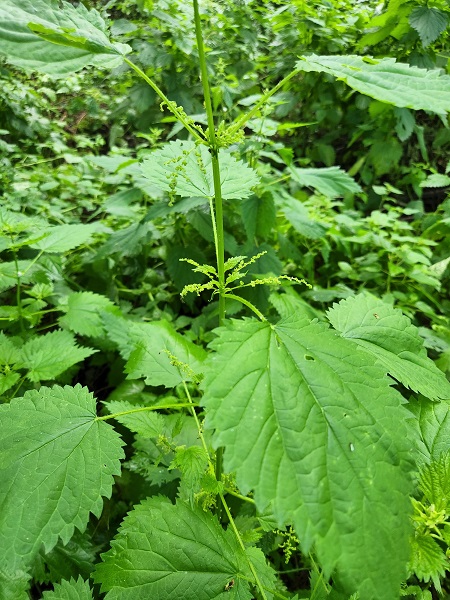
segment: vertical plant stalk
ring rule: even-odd
[[[21,277],[22,275],[19,270],[19,265],[16,251],[14,249],[13,255],[16,272],[16,301],[19,321],[20,329],[23,335],[25,333],[25,329],[23,319],[23,308],[21,294],[21,284],[22,286]]]
[[[215,228],[217,236],[217,247],[216,251],[217,269],[219,284],[219,325],[222,325],[225,318],[224,277],[224,242],[223,219],[223,209],[221,185],[220,179],[219,150],[216,137],[214,120],[207,69],[206,59],[203,41],[200,16],[198,4],[198,0],[193,0],[196,38],[204,97],[208,128],[207,132],[209,149],[211,154],[213,176],[214,194],[215,216]],[[212,218],[214,221],[214,214]]]
[[[204,48],[198,0],[193,0],[196,38],[204,97],[208,126],[208,132],[207,130],[209,150],[211,154],[213,177],[215,214],[211,215],[217,239],[216,250],[217,269],[219,285],[219,326],[223,325],[225,318],[225,307],[224,244],[223,211],[222,194],[220,177],[219,150],[216,137],[214,120],[208,76],[205,52]],[[221,481],[223,466],[223,448],[218,448],[216,454],[216,462],[215,473],[217,481]],[[218,515],[220,519],[221,508],[219,503],[218,508]]]
[[[125,57],[123,59],[125,63],[137,73],[156,93],[161,99],[168,109],[196,140],[202,143],[206,143],[204,139],[196,129],[191,124],[183,111],[173,102],[171,102],[153,80],[147,76],[145,72],[129,59]]]

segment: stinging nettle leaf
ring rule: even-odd
[[[407,423],[408,413],[402,406],[403,398],[390,387],[385,372],[374,359],[323,325],[294,315],[275,326],[250,320],[232,322],[218,331],[218,337],[211,346],[215,352],[205,364],[204,395],[202,404],[207,408],[206,428],[213,430],[214,447],[225,446],[224,465],[227,472],[236,472],[237,482],[243,494],[253,490],[258,510],[264,511],[271,502],[278,523],[294,523],[304,553],[314,544],[323,567],[328,574],[336,566],[350,593],[357,589],[365,600],[397,598],[408,558],[410,525],[410,446]]]
[[[450,397],[450,384],[443,373],[427,356],[423,341],[417,329],[401,311],[370,295],[361,294],[341,301],[326,313],[331,324],[345,338],[354,342],[375,356],[390,374],[405,386],[429,398],[437,400]]]
[[[70,579],[69,581],[65,580],[61,581],[61,583],[54,585],[54,590],[44,592],[43,596],[43,600],[93,600],[92,592],[88,582],[83,581],[79,576],[78,580]]]
[[[300,70],[308,71],[325,72],[343,81],[352,88],[375,99],[400,107],[429,111],[444,115],[450,110],[450,77],[439,70],[427,70],[401,63],[397,63],[394,58],[374,59],[370,57],[362,57],[354,55],[344,56],[319,56],[314,55],[303,57],[295,66]]]
[[[180,197],[214,197],[213,179],[211,163],[211,156],[207,148],[203,145],[197,146],[194,142],[177,140],[167,144],[162,148],[152,153],[152,155],[142,163],[142,173],[150,182],[166,192],[175,191]],[[219,150],[220,176],[222,187],[222,198],[227,199],[243,199],[251,195],[251,189],[259,183],[259,179],[255,172],[240,160],[236,160],[231,154]]]
[[[287,219],[296,231],[307,238],[314,239],[319,239],[323,237],[326,231],[326,226],[322,223],[316,220],[310,215],[308,210],[302,202],[289,194],[283,194],[276,198],[276,203]]]
[[[91,240],[92,236],[98,229],[98,225],[94,223],[90,224],[68,224],[53,226],[42,232],[42,238],[34,243],[30,244],[31,247],[51,253],[67,252],[84,244]]]
[[[414,423],[418,430],[418,434],[416,437],[416,444],[418,451],[422,458],[422,462],[428,463],[434,460],[438,460],[442,453],[448,451],[450,435],[450,402],[445,400],[438,403],[423,398],[418,401],[411,401],[408,407],[415,416]]]
[[[57,330],[41,336],[32,338],[22,346],[20,360],[16,363],[16,367],[27,370],[27,376],[30,381],[36,382],[50,380],[55,378],[72,366],[90,356],[98,351],[91,348],[77,346],[74,335],[66,331]]]
[[[418,6],[410,12],[409,21],[410,24],[418,33],[422,43],[425,47],[434,42],[447,27],[448,21],[448,14],[436,8],[425,6]]]
[[[104,328],[100,313],[105,312],[116,314],[120,314],[120,309],[113,304],[109,299],[104,296],[90,292],[75,292],[68,297],[67,306],[61,306],[67,313],[59,319],[60,325],[68,328],[80,335],[95,337],[101,337],[104,333]]]
[[[166,498],[149,498],[133,509],[124,520],[118,534],[113,541],[111,550],[102,556],[104,562],[97,566],[94,580],[102,585],[101,592],[109,592],[104,600],[145,600],[152,598],[163,600],[179,597],[185,600],[209,600],[220,599],[249,600],[253,597],[249,589],[249,581],[254,581],[248,562],[247,555],[239,545],[234,533],[230,530],[224,531],[214,516],[198,507],[192,508],[180,500],[173,506]],[[228,584],[233,580],[234,584],[227,589]],[[268,600],[273,595],[267,594]]]
[[[120,473],[120,460],[123,456],[122,443],[117,433],[106,422],[97,420],[95,399],[87,389],[78,385],[73,388],[56,386],[26,392],[24,396],[0,407],[0,420],[3,433],[0,442],[0,564],[12,571],[25,568],[30,564],[43,545],[48,553],[60,537],[65,544],[71,539],[75,527],[81,531],[85,529],[90,513],[99,516],[102,509],[102,496],[110,497],[114,476]]]
[[[87,580],[94,569],[94,565],[97,561],[97,551],[94,542],[91,538],[91,532],[87,531],[81,533],[77,529],[68,543],[64,545],[60,539],[55,547],[47,554],[42,548],[38,559],[45,567],[45,574],[48,573],[48,579],[52,581],[70,580],[79,576]]]
[[[205,350],[185,338],[173,328],[171,324],[164,320],[148,323],[138,323],[129,321],[111,314],[104,313],[102,316],[108,335],[112,341],[118,345],[120,353],[127,361],[125,369],[130,379],[144,378],[147,385],[173,387],[184,381],[191,381],[202,372],[202,364],[206,356]],[[179,361],[180,366],[172,364],[174,360]]]
[[[302,168],[292,167],[290,171],[293,180],[297,182],[302,186],[311,187],[327,197],[332,198],[342,197],[351,194],[362,192],[362,189],[356,181],[347,173],[337,166],[325,168]]]
[[[126,44],[114,43],[109,40],[105,22],[96,10],[87,10],[81,2],[76,7],[68,2],[53,0],[2,0],[0,8],[0,52],[6,55],[8,61],[17,66],[58,76],[79,70],[87,65],[117,67],[122,61],[122,57],[132,49]]]
[[[30,597],[27,591],[30,587],[30,574],[24,570],[18,569],[8,570],[3,564],[0,568],[0,600],[29,600]]]

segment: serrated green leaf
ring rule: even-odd
[[[337,567],[350,592],[357,588],[366,600],[397,597],[409,552],[408,540],[410,531],[408,492],[410,488],[410,444],[406,422],[408,413],[402,406],[402,397],[390,387],[384,371],[371,357],[323,325],[293,316],[275,326],[250,320],[227,323],[211,346],[216,351],[205,365],[204,394],[203,403],[207,410],[205,428],[213,430],[214,447],[225,446],[224,465],[227,472],[236,472],[237,482],[243,494],[253,489],[257,509],[263,511],[271,502],[278,523],[294,523],[303,551],[308,552],[314,542],[322,565],[328,574]]]
[[[202,365],[207,353],[200,347],[194,344],[175,331],[173,327],[165,319],[157,322],[147,323],[131,323],[129,329],[130,341],[133,349],[128,359],[125,369],[130,379],[145,378],[146,384],[154,386],[163,385],[167,387],[173,387],[184,381],[190,381],[202,372]],[[183,364],[181,366],[174,366],[170,354]]]
[[[409,408],[416,418],[415,420],[420,434],[417,438],[417,449],[427,463],[433,460],[438,460],[442,453],[448,451],[450,435],[450,401],[433,402],[424,398],[419,401],[414,401],[409,404]]]
[[[91,537],[91,532],[85,531],[83,534],[76,530],[73,536],[67,544],[63,544],[60,539],[56,545],[48,554],[41,550],[40,557],[45,566],[45,577],[44,581],[53,581],[68,580],[80,576],[84,579],[88,579],[94,568],[94,565],[97,559],[97,552]]]
[[[20,260],[16,262],[5,262],[0,264],[0,292],[2,292],[17,285],[18,281],[18,276],[21,283],[29,283],[32,279],[37,267],[32,261],[24,260]]]
[[[265,239],[269,236],[272,229],[275,225],[276,215],[275,203],[271,194],[265,193],[260,197],[253,195],[241,202],[241,212],[245,229],[249,240],[254,241],[255,236]]]
[[[205,146],[196,146],[194,142],[177,140],[167,144],[162,148],[152,153],[151,157],[142,162],[142,173],[150,182],[166,192],[172,191],[171,185],[174,186],[175,193],[182,197],[214,197],[214,191],[211,161],[211,155]],[[240,199],[247,198],[251,193],[251,189],[259,183],[259,179],[255,172],[241,161],[236,159],[230,154],[222,150],[219,152],[220,170],[220,176],[222,187],[222,198],[227,199]]]
[[[91,292],[77,292],[72,294],[68,297],[67,306],[62,307],[66,314],[58,320],[60,325],[69,329],[80,335],[95,337],[101,337],[104,333],[104,328],[100,313],[105,312],[120,314],[120,310],[108,299],[104,296]]]
[[[144,245],[148,242],[151,237],[151,224],[138,222],[112,233],[104,244],[100,246],[97,254],[97,258],[108,258],[112,255],[127,256],[134,256],[141,252]]]
[[[164,427],[164,421],[162,416],[154,411],[143,410],[140,412],[134,412],[127,414],[116,415],[115,419],[124,425],[129,429],[145,438],[148,437],[157,437],[162,434]],[[108,411],[112,414],[120,413],[128,411],[134,411],[140,408],[144,409],[144,405],[133,404],[126,401],[113,401],[115,400],[104,403]]]
[[[17,382],[20,378],[20,374],[14,371],[12,371],[5,373],[0,373],[0,396],[4,394],[8,390],[12,388]]]
[[[331,324],[345,338],[354,342],[375,356],[389,373],[405,386],[432,399],[450,398],[450,385],[445,376],[427,356],[423,343],[417,329],[406,316],[396,309],[373,296],[361,294],[341,301],[326,313]]]
[[[186,447],[182,446],[176,449],[175,456],[170,466],[170,469],[179,469],[182,474],[181,482],[179,488],[179,496],[181,500],[189,502],[193,504],[194,498],[194,494],[199,491],[201,478],[205,472],[208,465],[208,455],[203,447],[197,446]]]
[[[85,529],[90,512],[99,517],[102,507],[102,496],[110,496],[114,476],[120,473],[119,461],[123,456],[121,439],[107,423],[97,420],[95,399],[87,389],[78,385],[73,388],[56,386],[26,392],[23,398],[14,399],[11,403],[0,406],[0,420],[3,432],[0,443],[0,563],[11,571],[25,567],[30,564],[43,544],[47,552],[53,548],[60,537],[65,544],[69,541],[77,527],[81,532]]]
[[[184,381],[191,381],[202,372],[202,364],[206,356],[205,350],[189,341],[176,331],[171,324],[164,320],[150,323],[137,323],[103,312],[102,317],[109,338],[118,345],[121,356],[127,361],[126,370],[130,379],[144,378],[147,385],[173,387]],[[172,356],[182,363],[180,366],[174,366]]]
[[[5,570],[5,565],[0,566],[0,600],[29,600],[29,595],[27,592],[30,586],[30,574],[21,569],[15,569],[12,571]]]
[[[411,11],[409,18],[409,23],[418,33],[422,43],[426,47],[436,40],[442,32],[444,32],[447,27],[448,21],[448,14],[436,8],[425,6],[418,6]]]
[[[401,157],[403,152],[401,144],[395,138],[391,137],[386,140],[375,141],[371,147],[368,155],[377,175],[383,175],[392,171],[393,167],[397,165]]]
[[[79,70],[87,65],[106,66],[116,66],[121,63],[123,55],[127,54],[131,49],[128,45],[109,42],[105,22],[96,10],[88,11],[82,3],[75,7],[67,1],[59,2],[55,0],[19,0],[2,0],[0,11],[0,52],[7,56],[8,61],[20,67],[60,76]]]
[[[298,69],[308,71],[325,72],[343,81],[352,88],[366,95],[386,103],[417,110],[425,110],[444,115],[450,110],[450,77],[438,70],[427,70],[401,63],[397,63],[394,58],[374,59],[370,57],[351,56],[319,56],[314,55],[303,57],[296,65]]]
[[[400,108],[396,107],[394,110],[395,117],[397,122],[396,123],[395,130],[400,141],[404,142],[405,141],[410,138],[414,130],[416,123],[415,116],[409,109],[405,108]]]
[[[285,293],[272,293],[269,297],[269,301],[274,307],[281,318],[286,318],[295,313],[309,318],[311,320],[319,317],[319,313],[314,308],[301,297],[289,290]]]
[[[70,367],[90,356],[96,352],[93,348],[81,347],[77,345],[73,334],[66,331],[61,331],[57,330],[38,337],[33,338],[24,344],[21,349],[21,357],[16,366],[18,368],[27,370],[27,376],[30,381],[36,382],[54,379]]]
[[[89,582],[83,581],[80,576],[76,582],[74,579],[60,581],[62,582],[54,585],[54,590],[44,592],[43,596],[43,600],[93,600],[93,597]]]
[[[13,340],[9,339],[3,332],[0,332],[0,396],[17,382],[20,377],[18,373],[14,371],[15,365],[20,359],[20,346],[16,345]]]
[[[104,600],[147,600],[151,598],[166,600],[181,597],[185,600],[249,600],[253,597],[249,590],[249,581],[253,580],[246,555],[238,543],[232,531],[224,531],[214,516],[198,507],[192,508],[181,501],[174,505],[162,498],[149,498],[130,512],[123,522],[119,533],[113,541],[111,550],[102,556],[103,562],[97,566],[94,578],[97,583],[102,583],[102,592],[109,592]],[[233,580],[235,584],[226,591],[226,586]]]
[[[420,581],[428,582],[431,578],[435,582],[439,582],[439,578],[445,576],[446,569],[448,564],[448,560],[444,551],[433,537],[429,534],[417,534],[411,541],[411,553],[410,568]]]
[[[447,450],[436,460],[431,461],[431,463],[423,467],[420,473],[420,479],[419,486],[428,504],[433,506],[436,512],[443,511],[447,514],[447,508],[450,501],[450,456]]]
[[[319,239],[323,237],[326,231],[326,226],[322,223],[313,219],[310,215],[308,209],[297,199],[287,194],[286,194],[281,197],[277,198],[277,202],[280,209],[296,231],[307,238],[314,239]]]
[[[271,600],[275,596],[268,590],[273,590],[277,588],[276,579],[276,574],[274,570],[267,562],[263,552],[260,548],[254,547],[248,547],[245,552],[255,568],[259,580],[262,586],[264,587],[267,600]]]
[[[425,188],[433,188],[446,187],[450,185],[450,177],[446,175],[437,173],[432,173],[434,174],[429,175],[425,180],[420,183],[420,187]]]
[[[133,349],[133,344],[129,337],[129,332],[131,324],[124,318],[111,313],[101,313],[101,319],[103,323],[108,337],[113,343],[117,345],[121,356],[126,360],[128,359]]]
[[[347,173],[338,167],[334,166],[325,168],[302,168],[292,167],[290,171],[293,181],[297,182],[302,186],[311,187],[327,197],[332,198],[342,197],[346,195],[362,192],[362,189],[356,181]]]
[[[98,225],[94,223],[90,224],[68,224],[53,226],[42,232],[42,239],[30,244],[31,247],[50,253],[66,252],[82,245],[90,241],[93,235],[98,230]]]

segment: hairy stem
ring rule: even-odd
[[[222,493],[219,493],[220,498],[231,525],[239,544],[245,553],[245,546],[240,535],[230,511],[228,506]],[[250,569],[254,578],[256,584],[261,594],[261,598],[264,600],[268,600],[266,595],[263,587],[259,579],[254,566],[250,559],[248,559]]]
[[[293,71],[279,82],[278,84],[264,94],[251,110],[247,113],[245,113],[240,117],[233,122],[228,129],[228,132],[231,134],[236,132],[240,129],[254,116],[258,113],[260,108],[266,103],[268,99],[272,96],[288,82],[292,78],[301,71],[298,69]]]
[[[13,250],[13,255],[16,272],[16,301],[18,314],[18,318],[21,332],[25,334],[25,329],[23,319],[23,310],[21,294],[21,278],[24,274],[20,273],[18,260],[17,253]]]
[[[124,56],[124,62],[130,66],[138,75],[148,83],[166,105],[168,109],[196,140],[205,144],[205,140],[199,132],[188,121],[183,111],[182,113],[179,108],[170,101],[155,82],[144,73],[137,65]]]
[[[203,435],[203,431],[194,408],[196,406],[193,401],[185,381],[183,381],[184,390],[189,401],[189,405],[191,408],[191,412],[195,420],[200,439],[203,447],[207,455],[210,466],[212,466],[212,460],[205,440]],[[245,546],[243,542],[222,492],[219,492],[218,496],[227,515],[231,526],[240,546],[245,551]],[[254,578],[252,582],[257,586],[263,600],[267,600],[267,597],[265,593],[264,588],[259,579],[255,568],[251,560],[247,556],[250,569]],[[237,494],[233,493],[233,494],[245,500],[253,502],[254,501]],[[281,595],[277,597],[284,598]]]
[[[197,45],[201,75],[208,126],[208,136],[209,148],[211,155],[213,176],[215,215],[211,214],[214,222],[213,227],[216,234],[216,248],[217,270],[219,286],[219,325],[221,326],[225,319],[225,291],[224,246],[223,209],[221,183],[220,178],[219,149],[217,144],[208,75],[206,59],[203,40],[201,23],[198,0],[193,0],[195,26]],[[223,467],[222,462],[223,451],[220,447],[216,453],[216,479],[221,482]],[[219,504],[218,515],[220,519],[221,508]]]
[[[225,297],[228,298],[233,299],[238,301],[249,308],[251,310],[255,313],[258,317],[263,322],[267,320],[261,312],[249,301],[239,296],[233,294],[227,293],[226,292]]]

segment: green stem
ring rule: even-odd
[[[292,78],[301,71],[297,68],[284,78],[273,88],[265,93],[255,105],[248,113],[242,115],[237,119],[234,122],[228,129],[229,134],[233,134],[243,127],[250,119],[258,113],[260,108],[266,103],[269,98],[273,95],[280,89]]]
[[[241,500],[250,503],[254,505],[255,503],[255,501],[253,499],[246,496],[244,496],[228,488],[225,488],[224,490],[226,494],[228,494],[240,499]]]
[[[101,417],[96,417],[96,420],[99,421],[114,419],[121,416],[141,412],[156,410],[172,409],[189,407],[197,405],[190,402],[188,403],[175,403],[171,404],[157,405],[146,407],[141,407],[108,415]]]
[[[124,62],[130,66],[138,75],[148,83],[166,105],[168,109],[176,118],[189,132],[196,139],[200,142],[205,144],[205,139],[188,121],[185,114],[172,102],[168,99],[156,83],[145,74],[146,73],[130,60],[124,57]]]
[[[184,390],[189,401],[189,405],[191,408],[191,412],[195,420],[201,442],[204,449],[208,457],[210,467],[212,467],[212,460],[205,440],[203,434],[201,426],[194,408],[196,405],[192,400],[190,393],[185,381],[183,381]],[[234,532],[239,544],[245,553],[245,546],[240,535],[223,494],[219,492],[219,497],[227,515],[231,526]],[[264,589],[259,579],[255,568],[251,560],[247,556],[248,563],[254,579],[255,580],[250,582],[256,584],[261,594],[262,600],[267,600]],[[232,492],[232,495],[238,496],[241,499],[253,502],[253,500]],[[282,598],[284,596],[277,596]]]
[[[212,463],[207,445],[203,435],[202,427],[201,427],[195,408],[198,405],[193,402],[189,390],[185,381],[183,379],[183,386],[187,397],[189,401],[188,407],[190,407],[191,413],[195,421],[201,442],[204,449],[208,457],[208,460],[210,464],[210,468],[212,468]]]
[[[25,329],[23,321],[23,309],[21,295],[21,278],[24,274],[18,274],[20,273],[19,269],[19,265],[17,255],[15,251],[13,251],[14,262],[16,271],[16,283],[17,281],[16,290],[16,302],[18,311],[19,323],[20,329],[23,335],[25,333]]]
[[[10,401],[15,398],[15,397],[26,378],[26,377],[24,374],[19,380],[12,394],[9,398],[9,402]]]
[[[228,298],[233,299],[238,301],[249,308],[251,310],[263,321],[267,320],[264,316],[252,303],[241,297],[233,294],[227,293],[226,292],[225,297]]]
[[[217,261],[217,269],[219,284],[219,325],[222,325],[225,318],[224,278],[224,245],[223,212],[222,194],[220,177],[219,150],[216,139],[214,119],[210,91],[206,59],[203,41],[200,15],[198,4],[198,0],[193,0],[196,37],[200,68],[208,126],[208,139],[212,162],[214,193],[215,215],[211,216],[215,222],[214,227],[217,239],[216,255]]]
[[[236,526],[228,506],[222,493],[218,492],[223,505],[225,511],[227,515],[231,526],[234,532],[239,544],[244,552],[244,554],[246,549],[239,532]],[[248,563],[251,571],[254,578],[255,583],[261,593],[261,597],[263,600],[267,600],[266,594],[257,574],[256,570],[253,564],[249,558]]]
[[[219,150],[216,139],[214,119],[210,91],[206,59],[203,41],[202,31],[198,0],[193,0],[195,27],[197,45],[206,112],[208,125],[208,139],[211,156],[213,176],[215,214],[211,215],[214,222],[214,226],[216,234],[216,249],[217,269],[219,288],[219,326],[223,325],[225,318],[225,290],[224,247],[223,209],[219,159]],[[216,466],[215,471],[217,481],[221,482],[223,467],[223,449],[219,448],[216,453]],[[220,520],[220,506],[219,504],[218,516]]]

